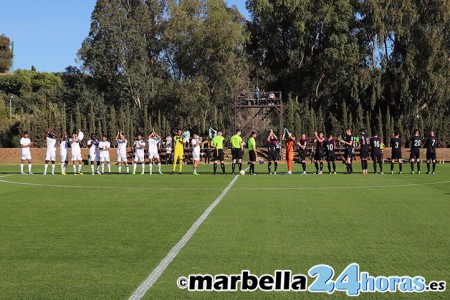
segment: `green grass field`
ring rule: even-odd
[[[345,293],[335,291],[334,295],[286,292],[191,292],[177,288],[178,277],[193,274],[237,274],[245,268],[257,275],[271,274],[278,269],[287,269],[299,274],[306,274],[311,267],[318,264],[329,264],[339,273],[350,263],[356,262],[373,276],[394,275],[424,276],[427,280],[444,280],[450,282],[450,165],[438,165],[436,175],[409,175],[409,165],[405,164],[403,175],[297,175],[301,166],[295,165],[294,176],[266,176],[267,165],[257,167],[258,176],[241,176],[146,295],[144,299],[345,299]],[[127,299],[232,180],[233,176],[211,175],[212,165],[200,167],[201,176],[191,176],[191,165],[184,167],[184,175],[59,176],[41,176],[42,166],[33,167],[34,176],[17,175],[18,167],[0,166],[0,299]],[[361,299],[450,299],[450,293],[449,289],[445,293],[401,294],[362,294]],[[286,165],[281,165],[279,173],[285,172]],[[345,169],[339,164],[339,172]],[[309,172],[314,166],[308,165]]]

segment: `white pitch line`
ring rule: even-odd
[[[450,181],[441,181],[443,182],[420,183],[414,184],[392,185],[379,185],[357,186],[351,186],[325,187],[327,186],[319,187],[270,187],[248,188],[236,188],[236,190],[318,190],[341,189],[357,189],[380,188],[387,188],[410,187],[428,185],[446,184],[450,183]]]
[[[170,251],[166,256],[150,274],[134,292],[129,298],[129,300],[138,300],[142,298],[158,279],[172,261],[191,238],[211,212],[219,203],[229,191],[236,181],[240,175],[236,175],[233,179],[217,198],[203,213],[196,221],[180,240]]]
[[[217,190],[217,188],[194,188],[188,187],[184,188],[164,187],[134,187],[118,186],[114,187],[110,186],[92,186],[88,189],[118,189],[122,190],[126,189],[139,190]],[[68,185],[45,184],[37,183],[19,182],[3,180],[0,180],[0,183],[15,184],[15,185],[38,186],[46,187],[63,188],[86,188],[86,186]]]

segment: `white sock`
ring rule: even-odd
[[[161,172],[161,164],[159,161],[158,166],[158,171]]]
[[[133,173],[137,172],[136,171],[137,165],[135,162],[133,165]]]
[[[48,166],[47,162],[44,166],[44,174],[48,173],[47,172]]]
[[[94,172],[94,165],[92,162],[91,166],[91,170],[93,174]]]
[[[28,172],[31,173],[32,169],[32,165],[30,162],[28,165]]]
[[[111,173],[111,166],[109,162],[108,163],[108,172]]]
[[[78,167],[78,172],[80,172],[81,174],[82,164],[79,164]]]
[[[52,163],[52,173],[54,173],[55,169],[55,163]]]
[[[121,171],[121,164],[119,164],[118,167],[118,172],[120,175]]]
[[[145,171],[145,163],[146,162],[142,163],[142,173],[146,172]]]
[[[23,173],[24,165],[22,162],[20,165],[21,173]]]
[[[126,165],[126,173],[129,173],[129,167],[130,166]]]
[[[64,163],[61,163],[61,173],[64,173],[65,172],[64,167]]]
[[[73,172],[76,173],[76,166],[77,165],[73,164]]]
[[[102,163],[101,168],[102,173],[104,173],[104,163]]]
[[[150,170],[150,174],[152,174],[153,164],[154,163],[150,163],[149,166]]]

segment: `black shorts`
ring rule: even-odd
[[[373,161],[375,162],[376,161],[381,161],[382,159],[382,154],[380,153],[374,153],[376,154],[372,154],[372,156],[371,156]]]
[[[324,156],[324,153],[321,151],[316,151],[314,157],[315,160],[322,160]]]
[[[363,159],[367,159],[369,156],[368,149],[364,149],[362,148],[360,152],[360,158]]]
[[[336,159],[335,155],[327,155],[326,160],[329,162],[335,162],[336,160]]]
[[[216,161],[218,160],[223,161],[224,159],[224,153],[223,149],[214,149],[214,160]]]
[[[277,159],[278,157],[278,153],[275,151],[269,151],[268,154],[268,161],[275,161],[279,159]]]
[[[420,151],[416,151],[412,150],[410,154],[410,159],[419,159],[420,157]]]
[[[345,149],[344,157],[347,161],[347,159],[352,159],[353,157],[353,153],[352,149],[353,150],[352,148],[347,148],[349,149]]]
[[[426,155],[426,159],[429,160],[436,160],[436,152],[427,152]]]
[[[401,151],[393,151],[392,154],[391,160],[392,158],[392,160],[397,159],[402,159],[402,155]]]
[[[249,153],[249,159],[251,162],[255,162],[256,160],[256,152],[254,150],[250,150]]]
[[[233,160],[238,159],[242,159],[243,157],[243,152],[241,148],[233,148],[232,151],[232,158]]]
[[[307,156],[307,154],[306,150],[303,150],[299,152],[299,157],[301,161],[305,161]]]

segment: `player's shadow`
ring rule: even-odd
[[[0,175],[16,175],[20,174],[20,172],[0,172]]]

